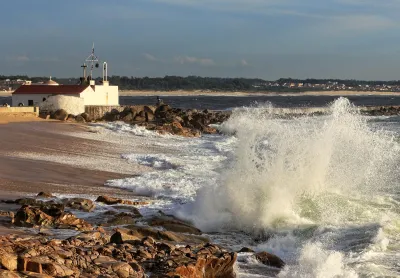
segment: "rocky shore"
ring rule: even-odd
[[[146,206],[147,202],[130,201],[101,195],[94,201],[83,198],[58,198],[49,193],[41,192],[35,197],[1,201],[0,225],[19,232],[0,236],[0,277],[194,277],[236,277],[235,266],[238,252],[210,243],[207,237],[200,230],[188,223],[161,212],[151,217],[142,216],[137,207]],[[281,259],[266,252],[252,254],[259,262],[277,270],[285,266]],[[240,252],[252,253],[253,251],[244,247]],[[99,211],[98,207],[107,208]]]
[[[75,116],[62,109],[41,115],[41,117],[54,119],[64,121],[72,121],[81,123],[97,121],[105,121],[107,122],[122,121],[126,123],[144,126],[150,130],[156,131],[162,134],[168,133],[188,137],[197,137],[203,134],[214,134],[218,131],[209,125],[218,124],[228,119],[231,113],[228,111],[212,111],[206,110],[200,111],[193,109],[185,110],[171,107],[168,105],[164,104],[159,106],[127,106],[120,109],[113,109],[109,112],[105,113],[103,117],[96,119],[85,113]]]
[[[150,130],[165,134],[167,133],[187,137],[198,137],[202,134],[214,134],[218,132],[212,125],[221,123],[227,120],[231,115],[231,111],[213,111],[207,110],[199,111],[195,109],[189,109],[185,110],[177,108],[173,108],[165,104],[159,106],[143,105],[126,106],[106,112],[102,117],[94,118],[87,113],[83,113],[79,115],[73,115],[62,109],[41,115],[42,118],[81,123],[103,121],[109,122],[122,121],[129,124],[143,126]],[[304,116],[317,116],[327,114],[330,110],[326,108],[276,108],[276,116],[286,118]],[[391,116],[400,115],[400,106],[383,106],[381,107],[360,107],[360,113],[367,116]],[[270,111],[265,113],[272,113]]]

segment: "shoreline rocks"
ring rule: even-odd
[[[5,211],[0,214],[13,219],[15,227],[39,228],[39,232],[32,231],[25,235],[12,234],[0,236],[0,277],[144,277],[154,277],[232,278],[236,277],[235,266],[238,254],[210,242],[199,229],[186,222],[161,212],[157,215],[149,218],[143,217],[134,205],[144,205],[148,203],[124,200],[107,196],[100,196],[96,201],[110,206],[110,210],[97,216],[103,221],[98,223],[78,218],[68,210],[79,211],[92,214],[99,212],[93,201],[81,198],[59,199],[52,197],[46,201],[35,198],[23,198],[6,202],[12,206],[21,205],[15,214]],[[263,252],[254,255],[260,262],[268,266],[281,268],[285,263],[274,255]],[[50,231],[41,231],[41,228],[66,229],[74,231],[74,236],[60,237]],[[54,195],[50,194],[39,194],[39,199]],[[135,218],[140,219],[139,225],[135,224]],[[111,221],[107,216],[116,217]],[[94,217],[87,215],[88,220]]]

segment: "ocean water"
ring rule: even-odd
[[[144,169],[141,174],[127,178],[107,181],[107,186],[126,189],[153,200],[151,205],[140,208],[142,214],[149,216],[160,210],[191,221],[215,242],[235,251],[245,247],[276,254],[287,263],[282,271],[259,264],[252,253],[239,254],[236,270],[239,277],[400,277],[400,117],[369,117],[360,115],[356,107],[349,99],[340,98],[327,105],[331,111],[328,115],[290,118],[279,118],[269,113],[272,104],[262,104],[234,109],[231,119],[217,127],[222,131],[222,135],[207,135],[200,138],[185,138],[169,135],[160,135],[143,128],[122,123],[95,124],[90,127],[92,132],[75,133],[70,135],[114,143],[120,155],[120,163],[114,167],[108,165],[110,171],[120,171],[121,164],[138,165]]]
[[[287,108],[294,107],[325,107],[340,97],[337,96],[329,96],[321,95],[309,96],[305,95],[291,96],[271,96],[267,95],[243,96],[209,96],[205,95],[195,96],[162,96],[162,92],[160,92],[162,100],[172,106],[184,109],[203,109],[222,110],[231,109],[235,107],[252,106],[265,103],[273,103],[275,107],[283,107]],[[400,92],[399,95],[386,96],[372,95],[355,95],[346,97],[355,105],[358,106],[375,106],[382,105],[387,106],[396,105],[400,105]],[[152,96],[120,96],[120,105],[131,105],[133,104],[142,105],[156,104],[156,97]]]
[[[185,109],[203,109],[222,110],[231,109],[235,107],[252,106],[265,103],[272,103],[277,107],[322,107],[328,105],[340,97],[336,96],[326,96],[322,95],[310,96],[305,95],[291,96],[270,96],[266,95],[242,96],[209,96],[205,95],[193,96],[163,96],[161,91],[160,96],[163,101],[173,107]],[[357,106],[376,106],[381,105],[383,106],[400,105],[400,92],[399,95],[386,96],[374,95],[358,95],[348,96],[348,99]],[[155,105],[157,101],[155,96],[120,96],[119,100],[121,105]],[[11,97],[0,97],[0,106],[6,103],[11,104]]]

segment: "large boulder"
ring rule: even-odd
[[[78,218],[74,215],[70,213],[63,213],[59,214],[58,208],[54,209],[54,217],[44,212],[41,209],[34,207],[23,205],[17,212],[14,219],[14,223],[16,226],[27,227],[33,227],[37,226],[44,227],[51,227],[65,229],[72,229],[84,231],[92,230],[92,226],[84,220]],[[50,207],[48,212],[51,211]]]
[[[52,115],[51,113],[51,118],[56,120],[65,121],[68,117],[68,113],[67,111],[63,109],[58,109],[60,110],[56,110]]]
[[[117,109],[113,109],[109,112],[105,113],[105,116],[104,114],[103,118],[105,121],[109,121],[111,122],[120,120],[120,115],[118,110]]]
[[[149,122],[154,120],[155,116],[154,116],[153,112],[149,111],[151,112],[145,112],[145,118],[146,122]]]
[[[119,231],[117,231],[111,236],[110,241],[110,243],[113,244],[123,244],[123,240],[122,235]]]
[[[147,202],[140,202],[136,201],[126,200],[121,199],[112,197],[105,195],[101,196],[99,196],[96,200],[96,202],[100,202],[109,205],[114,205],[119,204],[126,205],[130,205],[134,206],[139,205],[146,205],[149,203]]]
[[[48,215],[56,218],[61,217],[64,212],[65,209],[65,205],[64,204],[60,204],[49,202],[50,203],[45,203],[42,205],[41,205],[39,209]]]
[[[75,121],[79,123],[84,123],[87,121],[80,115],[79,115],[75,117]]]
[[[193,234],[197,235],[201,235],[202,233],[200,230],[188,223],[170,216],[162,215],[164,216],[159,216],[151,218],[148,222],[150,226],[154,226],[161,227],[169,231],[181,233]]]
[[[83,113],[79,115],[86,121],[84,122],[88,122],[92,121],[92,120],[89,114],[87,113]]]
[[[88,212],[92,211],[95,207],[95,203],[89,199],[81,198],[68,198],[62,200],[63,204],[68,207],[74,209],[78,210],[82,210]]]
[[[70,213],[64,213],[61,217],[57,218],[55,222],[57,228],[66,229],[73,229],[83,231],[89,231],[93,229],[93,227],[89,223],[82,219],[77,218],[76,216]]]
[[[154,114],[157,108],[156,106],[144,106],[143,109],[144,112],[150,113]]]
[[[53,198],[54,196],[53,197],[52,193],[48,192],[41,192],[39,193],[38,193],[37,197],[46,198]]]
[[[146,120],[145,116],[143,116],[137,115],[134,119],[134,121],[139,122],[145,122]]]
[[[237,257],[237,253],[230,253],[214,245],[208,244],[195,249],[185,248],[189,250],[175,250],[171,252],[171,256],[157,260],[150,272],[156,275],[153,277],[179,277],[202,278],[232,278],[236,277],[234,267]]]
[[[17,212],[14,219],[14,223],[16,226],[27,227],[42,226],[47,227],[54,226],[55,222],[54,218],[51,216],[45,213],[39,209],[28,205],[23,205]]]
[[[122,212],[113,216],[107,220],[107,224],[104,226],[118,226],[123,225],[134,224],[135,222],[135,218],[139,217],[136,215],[128,213]],[[139,212],[138,211],[139,216],[141,216]]]
[[[133,121],[135,116],[130,112],[121,117],[121,120],[127,123],[129,123]]]
[[[278,268],[283,268],[285,265],[284,261],[277,256],[269,253],[267,252],[260,252],[255,255],[256,259],[265,265]]]
[[[11,271],[0,269],[0,278],[19,278],[21,277],[17,272]]]
[[[2,248],[0,248],[0,265],[1,267],[11,271],[13,271],[17,269],[17,256],[14,254],[9,252]]]

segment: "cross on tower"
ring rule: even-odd
[[[92,80],[93,68],[96,67],[96,69],[99,65],[98,61],[99,61],[97,56],[95,55],[94,50],[94,44],[93,42],[92,51],[91,53],[86,60],[86,62],[90,63],[91,67],[90,65],[90,76]]]

